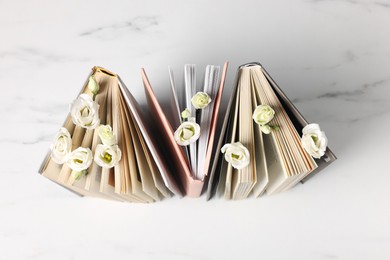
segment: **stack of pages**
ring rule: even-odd
[[[249,153],[248,165],[241,169],[234,168],[231,162],[223,159],[224,154],[220,154],[219,159],[214,161],[208,184],[207,196],[208,200],[216,193],[226,199],[244,199],[251,195],[258,197],[264,193],[272,194],[287,190],[322,169],[336,159],[333,153],[326,146],[327,140],[324,133],[320,130],[317,124],[308,125],[307,122],[283,92],[259,63],[249,63],[240,67],[237,73],[236,80],[222,128],[224,132],[218,144],[217,149],[221,149],[224,144],[239,143],[246,147]],[[256,108],[271,109],[272,120],[266,124],[256,123]],[[317,142],[323,151],[313,151],[317,146],[307,152],[303,141],[306,137],[318,139]],[[305,131],[304,126],[317,130],[312,136],[305,135],[301,137],[300,133]]]
[[[63,186],[79,194],[133,202],[155,202],[174,193],[181,196],[182,194],[172,177],[165,160],[162,159],[153,139],[152,140],[140,111],[139,105],[118,76],[100,67],[94,67],[80,94],[71,106],[71,111],[52,144],[51,151],[46,157],[40,169],[42,175]],[[98,89],[97,95],[93,94],[94,87]]]
[[[45,177],[78,194],[122,201],[150,203],[175,195],[182,196],[198,197],[205,191],[207,199],[217,195],[226,199],[243,199],[251,196],[258,197],[264,193],[272,194],[284,191],[309,178],[337,159],[327,146],[327,138],[318,125],[308,123],[260,64],[250,63],[239,67],[225,114],[219,120],[220,110],[228,65],[226,62],[223,67],[211,65],[206,67],[202,84],[196,85],[196,67],[192,64],[184,65],[184,83],[179,85],[175,80],[173,72],[170,68],[168,75],[171,85],[168,90],[171,99],[168,108],[159,102],[144,69],[140,70],[151,117],[145,116],[137,102],[118,75],[100,67],[94,67],[77,98],[71,105],[69,114],[57,134],[39,171]]]

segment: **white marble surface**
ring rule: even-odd
[[[154,1],[81,1],[16,0],[0,2],[0,117],[0,166],[0,259],[264,259],[390,259],[390,171],[388,167],[390,139],[390,1],[331,0],[231,1],[182,1],[176,0]],[[196,63],[201,67],[208,63],[222,64],[225,59],[231,62],[229,77],[231,83],[237,65],[252,61],[260,61],[308,119],[319,123],[328,135],[329,143],[339,160],[310,181],[283,194],[237,202],[197,199],[172,199],[150,205],[126,204],[89,198],[79,198],[37,174],[37,170],[54,135],[67,113],[68,105],[77,94],[92,66],[99,65],[119,73],[135,95],[143,101],[139,71],[142,66],[148,69],[152,82],[168,82],[167,66],[171,65],[179,72],[184,63]]]

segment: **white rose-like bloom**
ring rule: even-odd
[[[116,145],[111,146],[99,144],[96,148],[95,150],[95,154],[94,159],[95,163],[104,168],[111,168],[115,166],[121,159],[122,154],[120,148]]]
[[[312,123],[314,124],[309,124],[304,127],[302,131],[303,134],[301,139],[304,149],[313,157],[318,159],[324,155],[325,153],[328,141],[326,136],[324,132],[320,130],[320,128],[318,124]]]
[[[232,164],[232,168],[233,167],[237,169],[241,169],[245,167],[249,164],[250,160],[250,154],[248,149],[243,145],[239,142],[235,142],[237,143],[232,143],[226,144],[221,148],[221,152],[225,154],[224,156],[226,161]]]
[[[63,164],[67,159],[68,154],[71,152],[72,145],[72,141],[71,136],[69,132],[66,128],[62,127],[61,127],[59,132],[56,135],[54,141],[50,147],[51,151],[51,158],[58,164]]]
[[[253,115],[252,117],[255,122],[260,125],[264,125],[268,123],[274,118],[275,112],[270,106],[266,105],[260,105],[258,106],[257,106],[253,113]]]
[[[206,107],[211,101],[211,99],[207,93],[203,92],[198,92],[191,98],[191,102],[193,106],[197,109],[202,109]]]
[[[100,125],[98,128],[98,134],[103,144],[106,145],[111,146],[117,144],[117,140],[116,135],[113,134],[112,129],[110,125]]]
[[[94,101],[92,99],[89,95],[85,94],[81,94],[72,104],[70,110],[73,123],[78,126],[89,129],[93,129],[98,126],[100,122],[98,110],[99,110],[99,105]]]
[[[190,118],[189,121],[183,122],[174,133],[174,137],[176,141],[179,145],[184,146],[188,145],[197,141],[200,135],[200,126],[195,122],[195,118]]]
[[[67,163],[67,164],[73,171],[80,172],[87,169],[91,165],[93,157],[92,152],[89,148],[80,147],[75,150],[71,152],[68,158]]]

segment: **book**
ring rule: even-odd
[[[259,62],[245,64],[239,67],[223,123],[221,136],[215,149],[221,152],[211,167],[206,197],[209,199],[216,194],[221,197],[235,200],[244,199],[250,196],[258,197],[265,193],[273,194],[287,190],[299,183],[307,180],[331,163],[337,158],[327,146],[327,140],[324,132],[320,130],[318,124],[309,124]]]
[[[39,173],[62,186],[82,196],[91,196],[129,202],[138,202],[149,203],[170,197],[174,194],[179,196],[183,195],[171,173],[167,162],[163,157],[150,130],[137,102],[118,75],[100,67],[94,67],[77,98],[72,104],[69,114],[56,136],[51,148],[39,169]]]
[[[228,66],[227,61],[221,70],[219,66],[209,65],[206,67],[203,88],[197,88],[196,81],[196,72],[195,65],[191,64],[184,65],[184,93],[183,97],[180,101],[176,92],[177,87],[171,68],[169,72],[171,87],[169,88],[171,100],[171,111],[164,111],[156,96],[154,91],[144,69],[141,70],[142,78],[144,86],[146,98],[152,113],[155,129],[158,129],[159,143],[161,148],[165,153],[172,166],[171,171],[180,181],[183,192],[188,196],[193,197],[200,197],[204,184],[210,170],[210,165],[213,155],[214,142],[219,110]],[[189,115],[182,118],[180,111]],[[169,117],[167,112],[173,112],[173,116]],[[190,136],[189,140],[186,139],[186,134]],[[179,104],[184,104],[181,108]]]

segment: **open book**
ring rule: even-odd
[[[185,91],[183,100],[179,100],[176,91],[177,86],[173,76],[173,72],[169,69],[169,74],[171,82],[170,94],[171,98],[171,112],[173,112],[173,117],[169,118],[162,108],[154,92],[144,69],[142,69],[142,76],[147,100],[154,117],[153,121],[156,125],[160,141],[160,146],[163,147],[172,166],[172,171],[180,181],[185,194],[191,197],[196,197],[200,196],[206,178],[208,174],[211,160],[213,154],[214,140],[220,106],[228,65],[226,62],[221,71],[219,66],[208,65],[206,68],[203,87],[197,89],[196,82],[195,65],[189,64],[184,66],[184,89]],[[177,139],[178,133],[176,129],[180,129],[181,124],[192,124],[200,129],[198,134],[199,138],[196,142],[188,143],[184,142],[180,144]],[[193,98],[198,94],[208,96],[210,102],[204,107],[194,107],[194,102]],[[186,110],[191,119],[181,119],[181,111]],[[184,104],[182,108],[179,104]]]
[[[217,146],[217,151],[222,149],[225,154],[220,154],[219,159],[214,161],[210,175],[207,193],[208,200],[216,193],[226,199],[244,199],[251,195],[257,197],[265,193],[272,194],[284,191],[292,187],[299,182],[305,180],[328,165],[337,158],[326,146],[327,139],[315,123],[304,128],[308,123],[283,92],[259,63],[250,63],[240,67],[237,73],[236,81],[223,124],[221,137]],[[307,136],[308,143],[320,143],[322,151],[316,150],[318,146],[313,147],[313,151],[309,154],[301,138],[301,132],[317,131],[318,135]]]
[[[55,139],[39,171],[42,175],[59,184],[79,194],[123,201],[140,202],[155,202],[175,194],[182,197],[182,193],[171,175],[168,166],[155,145],[155,141],[140,112],[139,105],[121,80],[118,75],[99,67],[94,67],[78,97],[71,106],[71,110]]]

